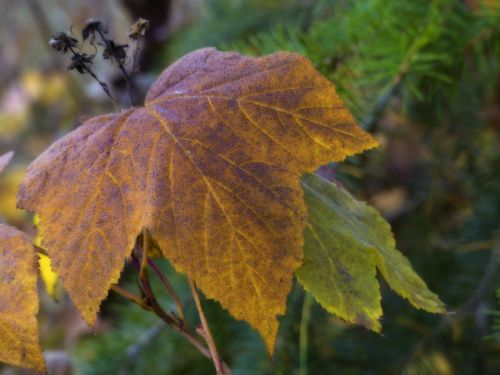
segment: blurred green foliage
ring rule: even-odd
[[[486,337],[486,339],[497,340],[495,341],[500,341],[500,289],[497,289],[496,293],[497,297],[497,309],[493,309],[488,311],[488,314],[494,317],[493,320],[493,325],[492,327],[493,331],[490,335]]]

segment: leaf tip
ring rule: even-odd
[[[364,313],[363,312],[359,312],[356,316],[354,323],[362,326],[369,330],[374,332],[378,334],[381,334],[382,330],[382,326],[379,319],[380,319],[381,315],[379,315],[372,317],[368,316]]]

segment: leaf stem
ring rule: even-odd
[[[138,279],[138,285],[141,291],[143,297],[146,301],[147,305],[162,319],[169,324],[179,324],[181,327],[184,323],[176,317],[171,315],[164,311],[160,304],[158,302],[149,281],[148,270],[147,271],[148,263],[148,247],[149,249],[148,233],[146,229],[143,230],[143,244],[142,251],[139,255],[141,256]],[[141,247],[136,246],[136,252]]]
[[[119,111],[121,110],[119,106],[114,99],[110,92],[109,88],[105,82],[99,80],[97,76],[86,64],[82,64],[82,68],[96,81],[97,81],[103,90],[112,102],[118,112]],[[69,47],[69,49],[72,53],[75,56],[80,55],[71,47]]]
[[[148,309],[147,305],[144,303],[141,297],[117,285],[112,285],[110,289],[114,292],[122,296],[132,302],[138,305],[142,308],[144,309]]]
[[[129,106],[133,106],[134,102],[133,100],[132,87],[131,77],[130,76],[125,69],[122,63],[116,56],[113,52],[111,56],[116,61],[124,79],[127,89],[128,96],[129,102]],[[107,48],[112,52],[114,51],[113,50],[112,46],[109,41],[104,35],[100,29],[97,29],[97,32]]]
[[[189,285],[197,308],[201,323],[201,327],[197,328],[197,332],[203,337],[207,344],[216,370],[217,375],[228,375],[223,366],[216,347],[215,342],[211,334],[209,326],[201,304],[200,298],[193,280],[189,278]]]
[[[117,111],[120,111],[121,110],[119,106],[116,102],[111,94],[107,84],[99,80],[95,73],[89,68],[86,66],[84,66],[84,68],[87,72],[90,75],[97,81],[103,90],[107,95],[110,99],[115,107]]]
[[[148,258],[148,263],[149,265],[158,277],[160,281],[174,301],[175,305],[176,305],[177,313],[180,319],[185,322],[185,317],[182,304],[180,300],[173,287],[169,281],[158,266],[153,262],[153,260]]]
[[[145,310],[154,312],[158,317],[187,339],[198,351],[208,359],[212,358],[209,350],[195,337],[188,331],[184,327],[181,323],[173,319],[156,304],[156,306],[152,305],[151,301],[145,300],[129,291],[114,284],[111,288],[112,291],[122,296]]]
[[[147,229],[143,229],[142,233],[143,237],[143,242],[141,260],[140,264],[139,277],[142,280],[146,280],[148,276],[147,274],[148,258],[149,241],[148,237],[148,233]]]
[[[193,282],[189,280],[190,287],[196,304],[202,325],[197,331],[206,342],[207,346],[189,331],[185,322],[181,304],[171,284],[161,271],[148,257],[149,239],[147,230],[144,228],[142,246],[137,242],[132,253],[133,262],[138,270],[139,275],[137,280],[142,296],[139,296],[117,285],[112,285],[111,290],[122,296],[145,310],[153,312],[163,321],[179,333],[190,343],[204,356],[213,361],[218,375],[231,375],[231,371],[227,364],[220,360],[203,311],[201,305],[200,299],[197,293]],[[174,315],[167,314],[158,302],[153,290],[150,284],[147,269],[148,265],[151,266],[169,292],[174,298],[178,304],[180,318]]]

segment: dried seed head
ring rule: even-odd
[[[100,32],[104,34],[108,33],[108,29],[101,21],[93,19],[88,19],[86,22],[84,27],[82,31],[82,37],[83,41],[87,40],[91,36],[93,41],[95,38],[95,34],[96,32]]]
[[[115,60],[118,64],[122,65],[126,63],[127,57],[127,53],[126,49],[128,48],[128,44],[121,45],[117,45],[113,40],[109,40],[106,47],[103,52],[103,58],[106,59]]]
[[[82,74],[86,73],[88,69],[88,65],[91,65],[93,61],[92,61],[95,55],[89,55],[84,53],[80,54],[78,53],[73,55],[71,59],[71,63],[68,67],[68,70],[73,70],[73,69],[77,70],[80,74]]]
[[[78,40],[70,36],[69,33],[61,32],[60,33],[54,34],[50,40],[49,41],[49,45],[57,51],[63,53],[65,53],[72,48],[74,48],[78,46]]]
[[[149,20],[141,18],[140,18],[130,27],[128,35],[130,39],[135,40],[142,36],[144,36],[147,31],[149,28],[150,24]]]

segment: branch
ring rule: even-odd
[[[380,117],[383,113],[390,101],[390,100],[397,92],[411,68],[411,64],[422,47],[422,41],[425,37],[426,31],[433,26],[430,19],[432,15],[432,8],[438,4],[435,0],[431,5],[417,36],[413,41],[404,57],[403,58],[396,74],[391,81],[385,87],[372,108],[370,112],[362,122],[364,130],[372,131]]]
[[[147,270],[148,262],[148,247],[149,249],[148,233],[145,228],[143,231],[143,245],[142,250],[140,253],[140,262],[138,280],[138,285],[141,291],[142,296],[146,303],[162,320],[171,325],[177,325],[181,326],[184,324],[179,319],[165,312],[157,300],[153,290],[150,284]],[[135,250],[139,253],[140,246],[135,246]]]
[[[146,228],[143,232],[143,243],[142,248],[137,242],[132,256],[139,273],[138,278],[138,285],[141,291],[142,297],[136,296],[119,287],[113,286],[112,290],[120,294],[144,309],[153,312],[161,319],[184,337],[202,354],[209,359],[212,359],[216,363],[214,359],[213,348],[209,345],[214,345],[208,328],[208,324],[202,310],[200,314],[203,326],[207,328],[202,333],[208,332],[208,334],[202,336],[208,344],[208,348],[192,334],[188,330],[183,320],[169,314],[165,311],[158,302],[153,290],[150,284],[147,269],[149,263],[148,256],[149,240]],[[216,350],[215,353],[218,365],[216,367],[218,375],[231,375],[231,371],[227,365],[219,359]],[[201,309],[201,304],[195,289],[194,297],[198,308]],[[162,273],[165,282],[171,289],[171,285]],[[140,255],[140,259],[136,258]]]
[[[106,94],[110,99],[117,110],[117,112],[121,110],[119,106],[114,99],[106,83],[100,80],[94,72],[84,63],[84,64],[79,65],[81,69],[85,70],[94,80],[98,82],[98,83]],[[81,56],[81,54],[80,54],[74,50],[70,45],[68,48],[74,56]]]
[[[134,103],[132,91],[132,83],[130,75],[128,74],[123,65],[121,61],[116,57],[114,53],[111,55],[113,59],[117,64],[121,72],[126,84],[128,94],[129,102],[129,106],[133,106]],[[106,48],[110,50],[111,51],[113,51],[113,47],[110,42],[104,35],[101,30],[102,29],[98,29],[96,30],[99,35],[101,39],[105,44]]]
[[[160,280],[160,281],[165,288],[168,293],[172,298],[176,304],[177,312],[179,319],[185,322],[185,317],[182,304],[179,298],[168,279],[166,277],[158,266],[152,260],[148,258],[148,264],[156,274]]]
[[[110,289],[112,291],[120,295],[144,309],[149,310],[150,310],[148,306],[143,300],[141,297],[117,285],[112,285]]]
[[[189,285],[197,308],[201,323],[201,327],[197,328],[197,332],[203,337],[207,344],[216,370],[217,375],[228,375],[227,369],[224,369],[216,347],[215,342],[211,334],[207,319],[206,319],[196,287],[192,279],[188,278]]]
[[[124,297],[130,301],[134,303],[143,309],[154,312],[159,318],[183,336],[203,355],[207,358],[211,360],[211,355],[209,350],[197,339],[189,332],[175,320],[173,319],[167,314],[163,312],[155,306],[151,306],[151,302],[140,297],[114,284],[111,288],[112,291]]]

